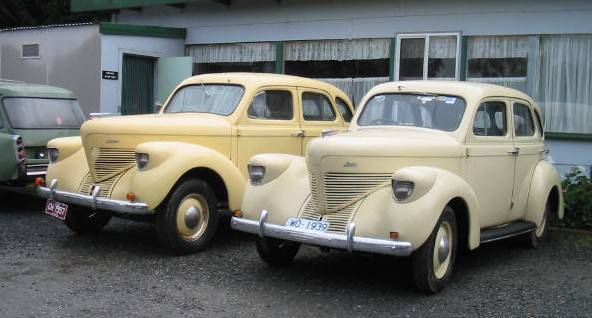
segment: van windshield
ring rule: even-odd
[[[457,129],[462,119],[466,105],[465,101],[461,98],[453,96],[448,96],[424,94],[380,94],[372,97],[364,106],[357,122],[359,126],[410,126],[442,130],[450,132]]]
[[[85,117],[80,108],[79,101],[72,99],[35,98],[23,97],[7,97],[2,100],[4,109],[8,120],[12,128],[17,129],[79,129],[81,125],[85,120]]]
[[[240,86],[235,85],[215,84],[197,84],[181,88],[177,91],[165,109],[165,113],[185,113],[189,112],[202,113],[209,113],[226,116],[234,112],[244,93],[244,89]]]

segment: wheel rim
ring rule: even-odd
[[[439,227],[435,241],[433,255],[433,263],[434,275],[439,279],[443,278],[448,270],[450,264],[452,252],[453,240],[452,225],[447,221],[443,221]]]
[[[202,195],[193,193],[187,196],[180,202],[176,212],[176,220],[177,230],[183,239],[190,241],[195,240],[202,236],[208,223],[209,215],[209,211],[207,201]]]
[[[547,221],[547,214],[546,212],[543,216],[543,220],[541,222],[540,226],[538,226],[535,233],[537,238],[540,238],[543,234],[545,230]]]

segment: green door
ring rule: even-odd
[[[155,59],[150,57],[127,54],[123,54],[122,84],[122,102],[121,111],[122,115],[145,114],[154,112],[154,69]]]

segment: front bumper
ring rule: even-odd
[[[38,186],[37,191],[38,195],[44,198],[53,200],[64,203],[68,203],[76,205],[89,207],[93,209],[99,209],[112,211],[126,214],[141,215],[152,214],[145,203],[115,200],[97,197],[100,189],[97,185],[90,196],[77,193],[68,192],[57,190],[57,179],[53,179],[50,184],[50,188],[46,187]]]
[[[355,236],[355,223],[348,223],[346,235],[331,233],[305,231],[284,226],[267,223],[267,219],[268,211],[262,210],[259,221],[250,220],[241,218],[233,217],[231,223],[231,227],[236,230],[259,235],[261,237],[268,237],[307,244],[351,251],[356,251],[398,256],[409,256],[413,252],[411,243],[409,242],[390,240],[385,240]]]

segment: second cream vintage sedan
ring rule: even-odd
[[[518,91],[494,85],[461,82],[411,81],[386,83],[373,88],[362,101],[348,131],[313,140],[305,157],[282,154],[262,154],[254,156],[249,162],[250,183],[245,190],[241,215],[232,218],[233,229],[258,234],[257,250],[264,261],[276,265],[287,264],[295,257],[301,243],[329,248],[412,257],[414,284],[422,291],[434,293],[442,289],[450,278],[458,248],[474,249],[487,242],[516,236],[534,248],[545,235],[549,214],[563,215],[562,194],[559,175],[554,167],[545,160],[544,136],[540,110],[528,96]]]
[[[352,115],[351,102],[342,91],[326,83],[305,78],[282,75],[246,73],[221,73],[196,76],[183,81],[175,90],[159,114],[98,118],[85,122],[81,129],[81,137],[55,139],[49,142],[51,164],[48,169],[46,187],[39,181],[38,193],[49,201],[45,212],[63,219],[68,227],[79,233],[95,232],[104,227],[112,216],[135,219],[155,219],[158,234],[163,244],[177,253],[189,253],[203,249],[209,244],[217,227],[218,211],[239,209],[246,180],[248,159],[257,153],[272,152],[301,155],[311,139],[320,135],[326,129],[346,130]]]

